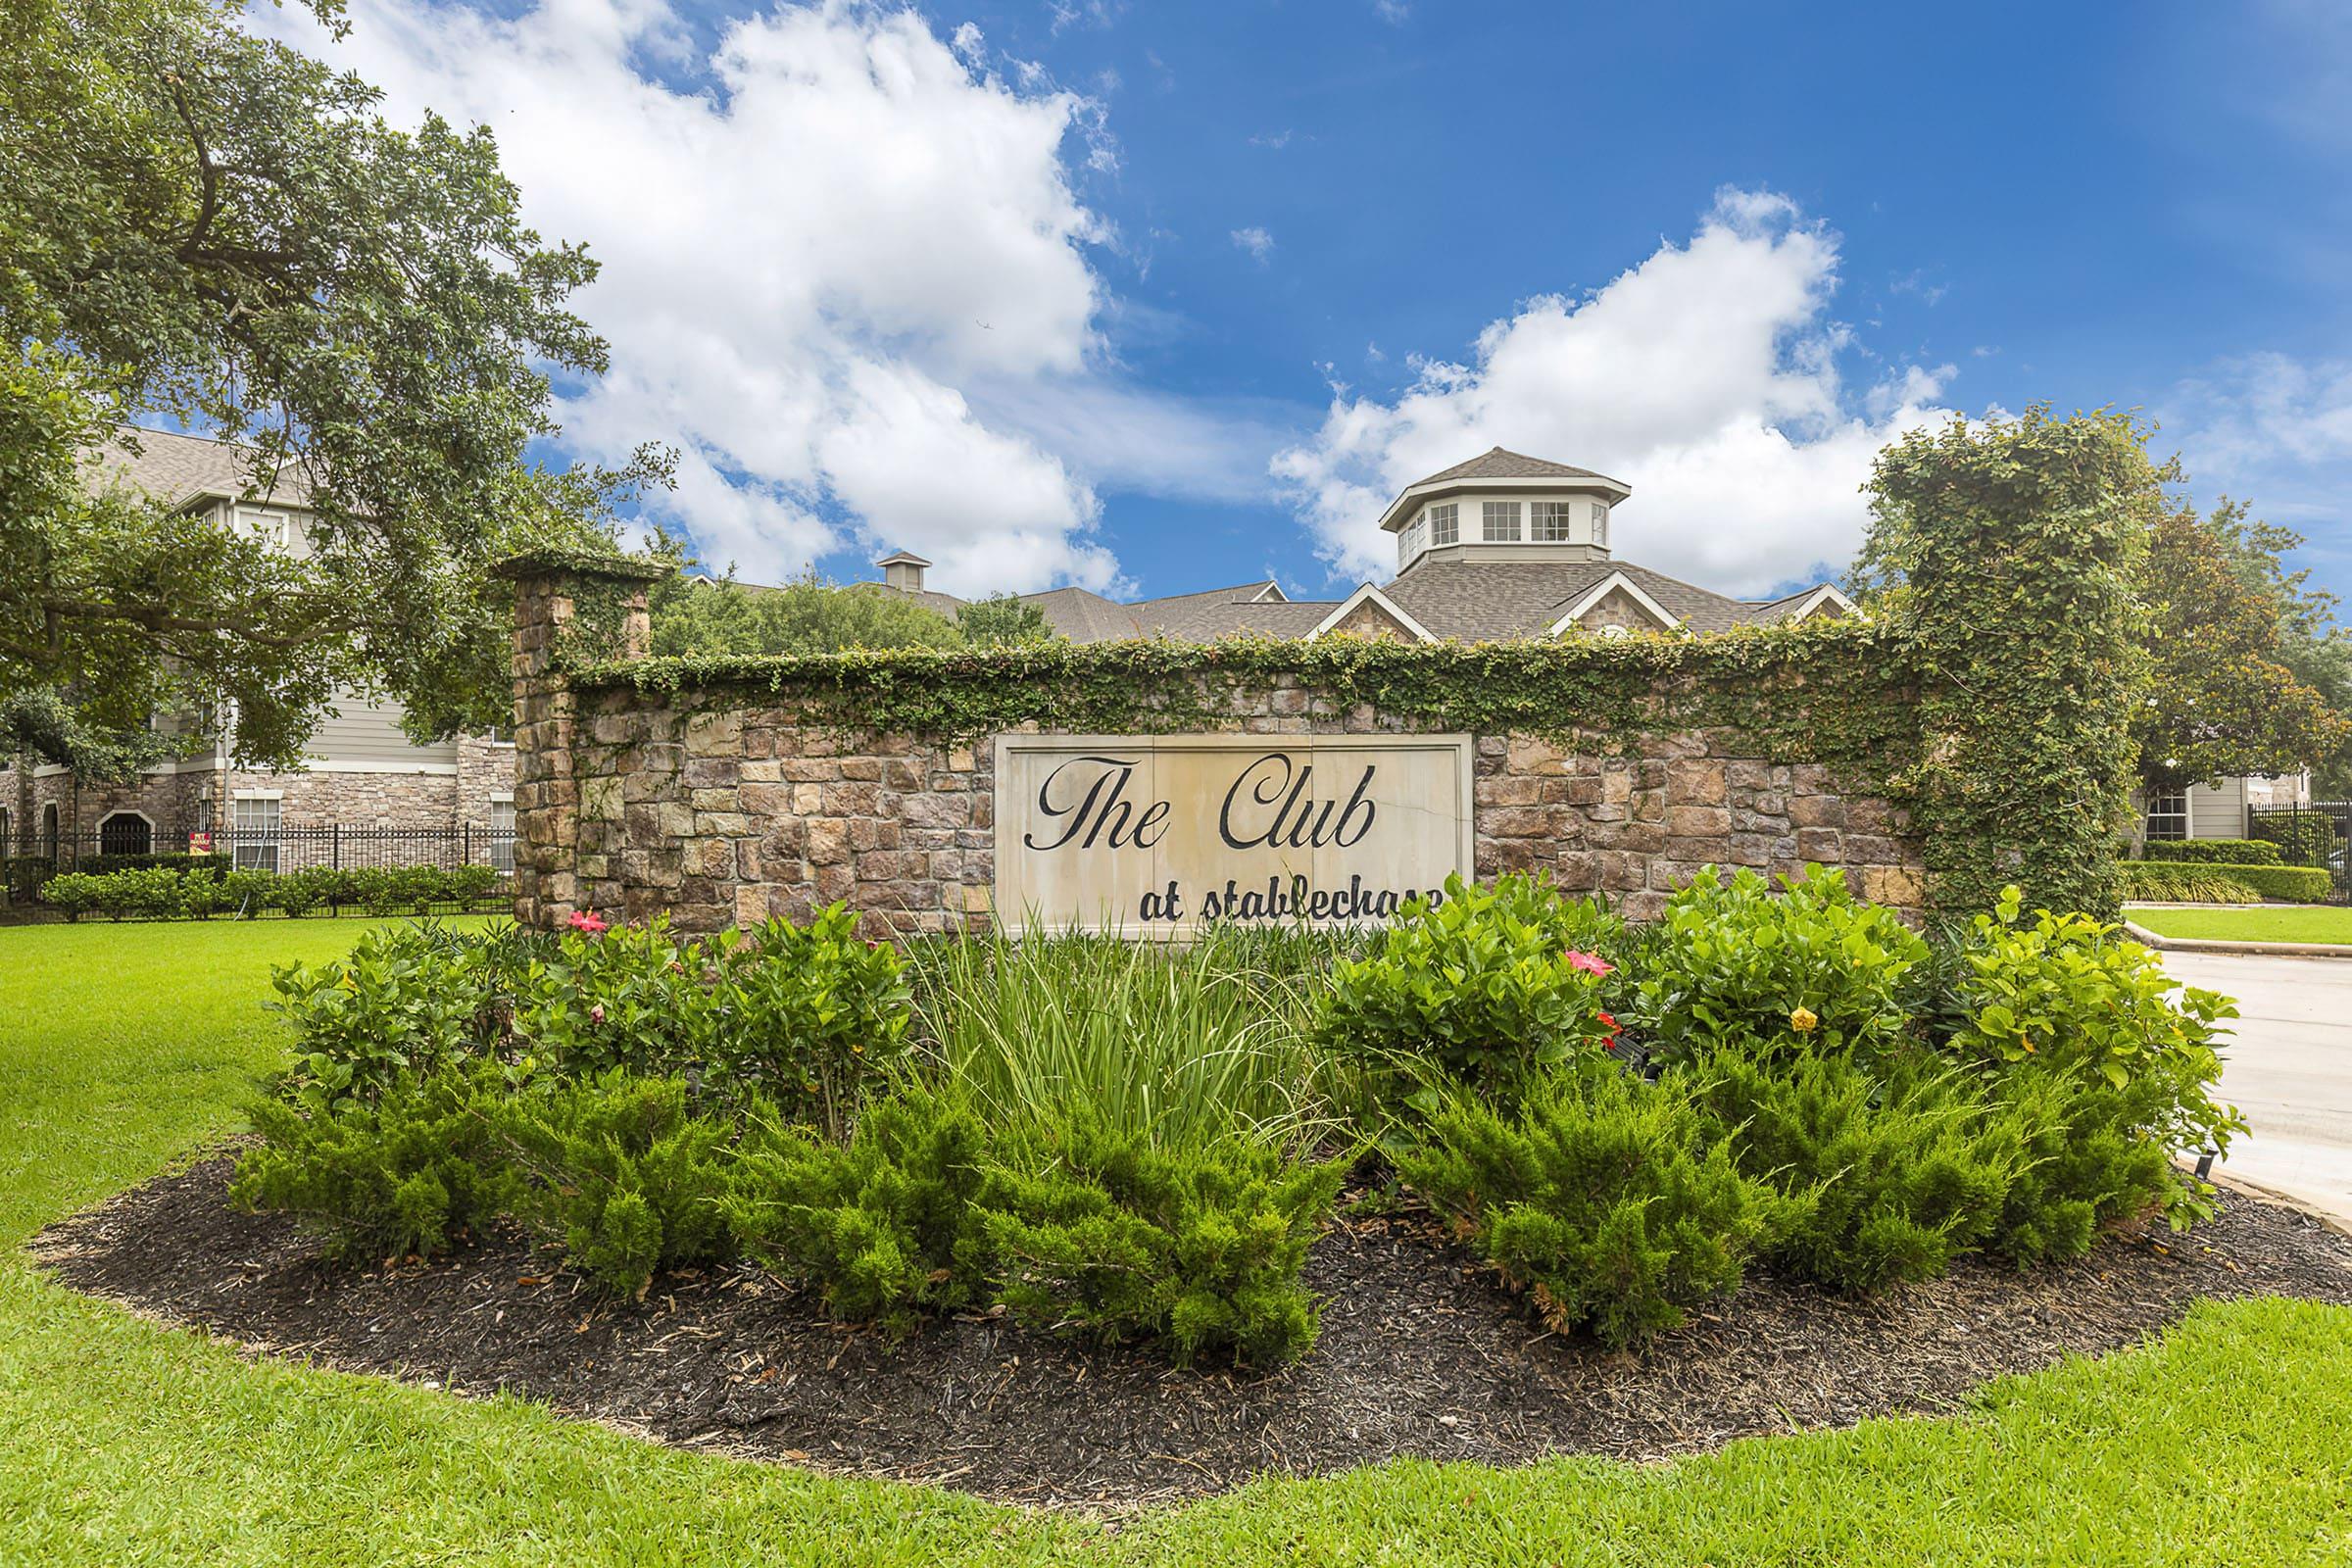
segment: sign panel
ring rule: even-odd
[[[1258,735],[1119,736],[1004,735],[996,742],[996,908],[1008,930],[1085,928],[1140,937],[1184,934],[1217,922],[1339,924],[1386,919],[1411,894],[1439,894],[1449,873],[1473,874],[1472,748],[1470,736]]]

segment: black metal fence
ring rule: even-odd
[[[2333,902],[2346,902],[2352,895],[2352,801],[2305,803],[2274,808],[2248,807],[2246,836],[2278,844],[2281,859],[2287,863],[2325,868],[2330,873]]]
[[[47,835],[39,831],[16,834],[1,852],[11,858],[47,859],[60,872],[164,857],[209,853],[232,867],[289,872],[316,867],[354,869],[488,864],[512,871],[514,830],[466,825],[419,828],[326,825],[258,829],[152,831],[130,835],[118,828]]]
[[[452,870],[470,863],[492,866],[501,876],[487,903],[506,897],[511,889],[515,832],[510,827],[456,826],[419,828],[333,824],[214,831],[180,828],[168,831],[140,822],[138,832],[126,831],[120,813],[105,826],[73,833],[16,832],[0,845],[0,908],[36,918],[47,902],[41,893],[50,877],[75,871],[104,872],[155,865],[186,866],[190,856],[202,856],[221,869],[256,869],[285,874],[319,868],[359,872],[422,867]]]

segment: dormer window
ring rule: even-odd
[[[1531,504],[1531,539],[1536,542],[1567,542],[1570,537],[1570,504],[1563,501],[1536,501]]]
[[[1487,543],[1520,543],[1522,503],[1515,501],[1487,501],[1482,503],[1483,541]]]
[[[1457,544],[1459,538],[1458,506],[1454,502],[1431,506],[1427,513],[1430,545],[1435,548]]]

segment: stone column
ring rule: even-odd
[[[512,660],[515,759],[514,919],[527,928],[558,929],[580,907],[581,887],[577,873],[579,788],[572,753],[578,704],[566,671],[577,664],[643,659],[650,653],[649,585],[673,570],[665,564],[633,558],[535,552],[505,561],[492,570],[515,585]]]

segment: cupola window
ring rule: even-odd
[[[1432,547],[1452,546],[1459,540],[1458,506],[1454,502],[1431,506],[1428,510],[1429,542]]]
[[[1518,543],[1521,538],[1521,504],[1517,501],[1487,501],[1483,504],[1483,540],[1487,543]]]
[[[1531,504],[1531,539],[1537,542],[1567,542],[1570,538],[1570,508],[1568,503],[1559,501],[1538,501]]]

